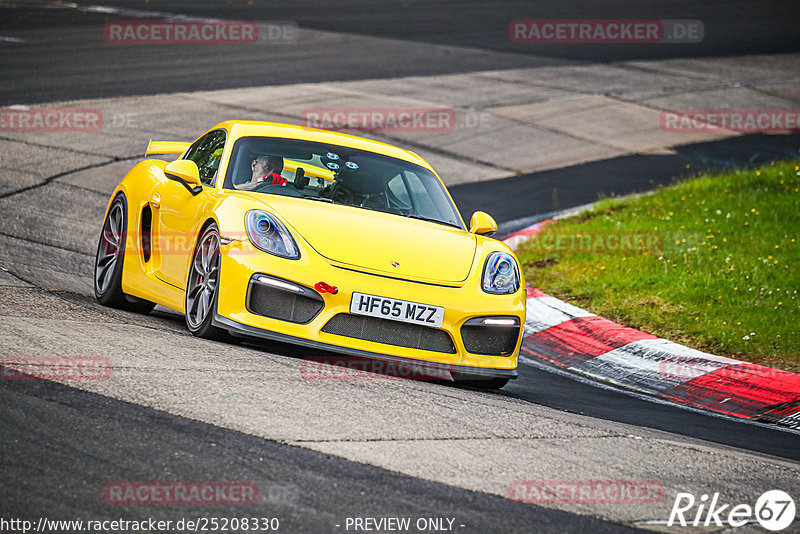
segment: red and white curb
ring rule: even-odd
[[[671,401],[706,409],[731,416],[800,428],[800,375],[777,369],[705,353],[613,322],[551,296],[535,288],[527,287],[527,314],[521,351],[522,356],[533,357],[591,378]],[[535,224],[503,240],[513,248],[540,232],[544,226],[555,221],[549,219]]]

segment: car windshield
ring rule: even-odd
[[[233,149],[224,184],[225,189],[248,190],[260,193],[295,197],[368,209],[463,228],[459,215],[441,183],[433,173],[418,165],[391,157],[347,147],[307,141],[259,137],[244,137],[237,140]]]

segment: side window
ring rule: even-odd
[[[222,153],[226,139],[226,132],[223,130],[217,130],[207,134],[194,143],[188,151],[185,159],[193,161],[197,164],[201,182],[206,185],[212,185],[217,171],[219,167]]]

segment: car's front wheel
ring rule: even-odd
[[[227,340],[230,336],[227,331],[214,326],[212,322],[216,307],[218,295],[220,268],[220,237],[216,223],[211,223],[203,231],[196,245],[190,268],[186,287],[185,306],[187,327],[193,335],[206,339]]]
[[[122,289],[122,275],[126,251],[127,231],[127,203],[124,195],[120,194],[116,197],[111,206],[103,226],[97,250],[94,272],[94,290],[96,298],[102,305],[142,313],[148,313],[154,308],[155,303],[125,294]]]

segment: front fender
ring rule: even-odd
[[[105,215],[107,215],[111,204],[118,194],[124,193],[129,202],[133,201],[138,205],[142,201],[147,199],[150,192],[155,185],[164,179],[163,170],[167,162],[160,160],[151,160],[144,160],[134,165],[123,177],[112,194],[107,204]]]

